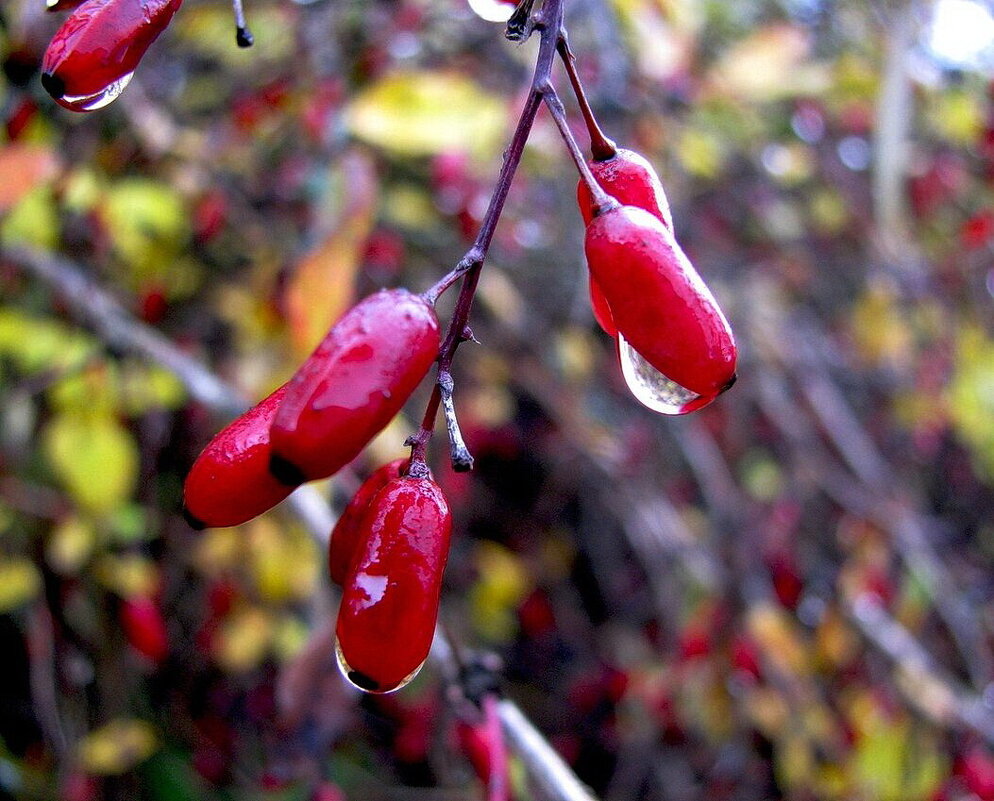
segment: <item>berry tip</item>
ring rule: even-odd
[[[182,515],[184,519],[191,528],[198,531],[203,530],[208,527],[204,522],[190,513],[188,509],[184,506],[182,510]]]
[[[236,42],[239,48],[250,48],[254,43],[254,36],[247,27],[242,27],[240,26],[236,28]]]
[[[303,483],[306,479],[300,469],[287,460],[277,455],[270,455],[269,468],[270,473],[280,482],[288,486],[297,486]]]
[[[41,76],[41,82],[43,86],[53,99],[59,100],[65,96],[66,88],[65,82],[58,76],[53,73],[43,73]]]

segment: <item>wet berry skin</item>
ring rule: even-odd
[[[50,42],[42,62],[42,82],[48,92],[63,106],[75,111],[86,110],[84,100],[101,94],[111,85],[133,72],[148,48],[167,26],[183,0],[86,0],[69,15]]]
[[[669,204],[657,173],[650,163],[638,153],[625,149],[619,149],[613,158],[602,161],[589,161],[588,165],[599,185],[612,197],[624,205],[635,206],[651,213],[667,228],[672,231],[673,225]],[[588,225],[593,218],[594,205],[592,195],[584,182],[580,179],[577,189],[578,202],[584,223]]]
[[[330,476],[357,456],[369,441],[397,414],[437,358],[440,342],[439,322],[431,305],[423,298],[402,289],[382,291],[364,299],[339,320],[289,382],[287,394],[276,415],[271,431],[273,455],[270,467],[274,475],[290,484]]]
[[[650,163],[638,153],[627,149],[618,149],[614,157],[603,161],[589,161],[588,165],[599,185],[611,196],[624,205],[634,206],[647,210],[672,232],[673,225],[669,204],[657,173]],[[591,277],[590,284],[591,302],[595,319],[608,336],[617,337],[617,332],[609,306],[596,282]],[[589,225],[594,215],[594,199],[582,178],[577,185],[577,200],[585,224]]]
[[[359,549],[346,577],[337,623],[338,645],[351,682],[370,692],[388,692],[398,688],[424,663],[430,649],[437,617],[443,572],[448,554],[451,531],[451,514],[441,490],[430,478],[401,477],[390,481],[376,494],[361,522]]]
[[[285,384],[231,423],[213,438],[194,462],[184,484],[184,514],[193,528],[233,526],[246,522],[277,504],[290,494],[294,488],[276,480],[269,472],[270,448],[269,428],[286,393]]]
[[[375,495],[390,481],[400,477],[410,461],[408,458],[401,458],[381,466],[366,479],[341,514],[331,533],[329,545],[329,575],[334,583],[342,585],[345,579],[360,538],[360,526],[363,516]]]
[[[650,212],[631,206],[621,206],[598,215],[586,229],[585,250],[589,269],[598,286],[602,289],[612,312],[615,324],[634,349],[661,373],[687,389],[704,396],[713,397],[726,389],[734,381],[737,352],[731,329],[713,296],[666,227]]]

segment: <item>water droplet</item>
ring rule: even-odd
[[[85,112],[97,110],[110,104],[120,95],[130,82],[135,73],[131,72],[112,83],[100,92],[86,96],[71,96],[67,94],[57,100],[60,104],[74,111]]]
[[[515,3],[504,0],[468,0],[470,8],[478,15],[486,21],[497,22],[506,22],[511,16],[515,8]]]
[[[716,396],[706,397],[687,389],[658,371],[650,364],[619,333],[618,340],[618,351],[624,377],[629,389],[638,401],[655,412],[670,415],[686,414],[709,404]]]
[[[363,692],[374,694],[388,694],[401,689],[410,683],[418,674],[424,665],[424,661],[398,683],[392,686],[384,686],[371,677],[352,668],[347,661],[339,642],[336,637],[335,648],[336,658],[339,669],[346,680],[355,687]]]

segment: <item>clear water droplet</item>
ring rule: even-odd
[[[630,390],[637,400],[648,408],[656,412],[669,415],[681,415],[699,409],[713,401],[715,396],[703,396],[684,387],[658,371],[650,364],[619,333],[618,338],[618,351],[624,377]]]
[[[502,0],[468,0],[470,8],[479,16],[487,21],[496,22],[506,22],[511,16],[515,8],[515,3]]]
[[[74,96],[66,95],[59,99],[59,103],[73,111],[82,112],[94,111],[109,105],[123,92],[132,79],[135,72],[131,72],[114,82],[98,93],[85,96]]]
[[[392,693],[405,687],[418,675],[425,663],[423,662],[394,686],[382,687],[372,678],[353,669],[347,660],[337,638],[335,644],[336,661],[343,677],[353,686],[363,692],[373,694],[387,694]]]

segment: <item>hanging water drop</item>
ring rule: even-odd
[[[688,389],[670,379],[651,365],[619,333],[618,338],[618,351],[624,377],[630,390],[637,400],[648,408],[656,412],[669,415],[682,415],[701,408],[709,404],[717,395],[703,396]]]
[[[363,692],[373,694],[388,694],[401,689],[410,683],[418,674],[425,664],[424,661],[398,683],[390,685],[385,685],[365,673],[353,669],[347,660],[337,637],[335,643],[336,660],[343,677],[352,685]]]
[[[468,0],[470,8],[479,16],[486,21],[495,22],[506,22],[511,16],[515,9],[515,2],[508,2],[508,0]]]
[[[74,96],[66,95],[55,98],[60,105],[72,111],[79,112],[89,112],[105,107],[115,100],[129,84],[135,73],[131,72],[116,80],[99,92],[89,95]]]

